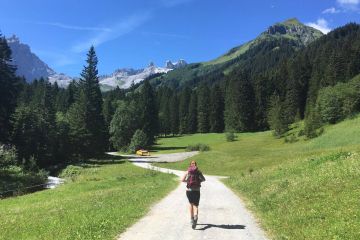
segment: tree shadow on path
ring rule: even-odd
[[[229,225],[221,224],[223,225],[207,224],[197,224],[197,226],[204,226],[204,227],[197,229],[194,230],[200,230],[204,231],[205,230],[213,227],[225,229],[244,229],[247,227],[244,225]]]

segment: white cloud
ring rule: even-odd
[[[96,47],[106,42],[113,40],[122,36],[132,31],[136,28],[143,24],[145,22],[150,18],[150,12],[146,12],[148,13],[143,13],[131,16],[124,20],[119,22],[115,25],[111,27],[111,31],[101,32],[98,34],[84,41],[77,44],[76,44],[71,48],[73,52],[82,52],[87,51],[90,47],[92,45]]]
[[[54,22],[37,22],[37,24],[43,25],[47,25],[61,28],[66,29],[74,30],[89,31],[98,31],[111,32],[111,29],[109,28],[90,27],[84,27],[72,25],[68,25],[60,23]]]
[[[356,5],[360,3],[360,0],[337,0],[338,3],[342,5],[346,5],[347,4],[352,5]]]
[[[334,7],[332,7],[330,8],[326,9],[321,13],[326,14],[328,13],[329,14],[335,14],[340,12],[340,10],[338,10]]]
[[[337,0],[338,5],[345,11],[359,11],[359,8],[360,0]]]
[[[56,67],[61,67],[74,64],[76,63],[75,59],[78,58],[73,56],[71,57],[66,54],[58,52],[51,50],[52,51],[48,50],[33,49],[32,51],[42,59],[46,59],[51,66]]]
[[[319,30],[325,34],[326,34],[331,31],[331,30],[328,25],[328,23],[325,19],[321,18],[317,20],[316,23],[310,22],[311,23],[306,23],[306,25],[314,28]]]

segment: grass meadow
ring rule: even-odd
[[[92,163],[79,166],[71,166],[62,174],[68,181],[57,188],[17,197],[0,200],[0,239],[37,239],[113,239],[141,217],[146,214],[152,204],[162,198],[178,184],[174,176],[136,167],[129,163],[120,161],[115,164],[101,164]]]
[[[272,136],[271,132],[265,132],[237,134],[237,140],[233,142],[226,142],[224,134],[198,134],[175,138],[164,138],[159,140],[157,147],[159,153],[171,151],[171,147],[178,151],[190,144],[203,143],[207,144],[211,147],[211,151],[202,153],[189,159],[197,161],[200,169],[206,174],[229,176],[224,182],[244,199],[248,206],[255,214],[268,234],[273,239],[360,239],[360,117],[340,122],[336,125],[326,126],[323,134],[315,139],[307,140],[299,136],[294,143],[285,143],[284,138],[277,139]],[[189,160],[180,163],[158,164],[169,168],[185,170],[189,164]],[[300,129],[299,125],[290,131],[296,136]]]

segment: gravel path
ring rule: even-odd
[[[202,183],[200,206],[198,223],[195,230],[191,229],[187,198],[185,194],[186,188],[184,183],[180,183],[178,187],[162,200],[152,207],[149,213],[119,236],[118,240],[137,240],[141,239],[152,240],[189,240],[210,239],[215,240],[219,239],[223,240],[230,239],[244,239],[248,240],[267,239],[264,233],[260,228],[258,224],[245,207],[244,203],[229,189],[219,181],[219,177],[205,175],[206,181]],[[186,172],[155,167],[149,164],[152,162],[170,162],[183,160],[198,153],[196,152],[184,152],[186,153],[165,154],[152,157],[141,157],[129,156],[129,161],[131,161],[137,166],[156,170],[167,173],[172,173],[181,176]]]

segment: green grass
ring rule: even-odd
[[[212,151],[200,153],[189,160],[197,160],[200,168],[205,174],[224,175],[231,176],[225,182],[246,201],[249,208],[254,211],[271,238],[276,239],[360,239],[360,210],[359,206],[360,190],[360,117],[344,121],[336,125],[326,126],[324,134],[317,138],[305,141],[302,137],[296,143],[285,143],[283,139],[275,139],[270,132],[238,134],[238,141],[226,143],[225,134],[217,134],[195,135],[177,139],[160,139],[159,147],[176,147],[176,141],[181,145],[202,142],[201,139],[210,145]],[[185,170],[188,165],[189,161],[185,161],[180,163],[160,164],[166,167]],[[299,129],[293,129],[292,132],[297,133]]]
[[[208,134],[200,134],[188,135],[178,136],[172,137],[160,138],[157,144],[151,147],[150,150],[153,153],[158,154],[173,153],[180,152],[184,152],[187,146],[195,144],[200,143],[211,145],[215,145],[223,143],[225,139],[225,135],[223,134],[210,133]]]
[[[120,164],[98,165],[94,164],[86,165],[82,168],[73,168],[75,174],[63,185],[55,189],[43,191],[18,197],[1,200],[0,205],[0,214],[1,218],[0,225],[1,232],[0,239],[113,239],[145,214],[153,203],[161,199],[177,184],[173,176],[139,168],[129,163],[118,163]]]
[[[208,62],[204,62],[203,65],[205,66],[210,65],[214,65],[224,63],[231,60],[236,58],[245,53],[250,47],[252,43],[252,41],[250,41],[238,47],[232,49],[227,53],[214,60]]]

